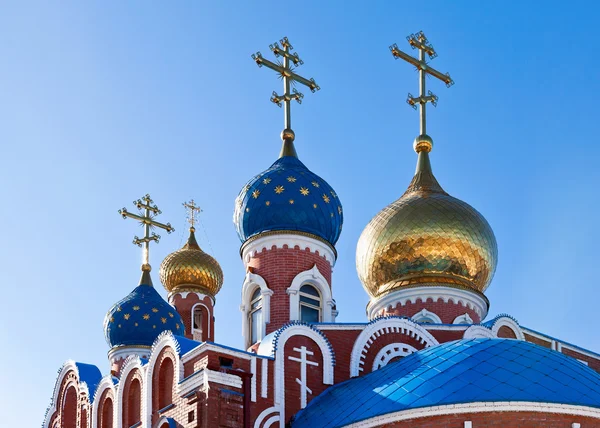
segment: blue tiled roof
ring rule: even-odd
[[[305,409],[298,413],[293,426],[314,428],[323,427],[337,427],[391,413],[414,408],[472,402],[513,401],[526,401],[580,405],[600,408],[600,374],[570,357],[528,342],[508,339],[473,339],[450,342],[417,352],[366,375],[333,386],[311,401]]]
[[[281,157],[268,169],[250,180],[241,191],[237,199],[234,214],[234,222],[238,234],[242,242],[262,232],[271,231],[300,231],[315,235],[334,245],[338,239],[342,229],[343,217],[341,204],[336,194],[326,181],[310,171],[300,160],[292,156]]]
[[[123,299],[115,304],[108,312],[105,318],[104,325],[105,337],[110,347],[120,346],[151,346],[160,333],[169,330],[176,334],[184,334],[184,324],[178,312],[162,298],[152,285],[143,284],[138,286],[128,295]]]
[[[181,356],[201,345],[203,343],[184,337],[185,336],[174,335],[175,340],[178,342],[179,346],[179,355]]]
[[[85,363],[75,362],[79,375],[79,381],[87,383],[90,400],[92,402],[98,385],[102,379],[102,375],[100,371],[97,366]]]

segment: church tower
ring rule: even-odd
[[[266,335],[294,320],[309,322],[334,322],[337,313],[331,287],[332,271],[337,256],[335,245],[340,235],[343,221],[342,207],[336,193],[327,182],[308,169],[299,159],[294,145],[295,135],[291,127],[291,100],[301,103],[303,95],[295,89],[291,90],[291,84],[295,82],[307,86],[313,93],[320,88],[313,79],[306,79],[296,74],[293,68],[303,64],[297,53],[289,53],[293,49],[287,38],[270,46],[275,56],[283,58],[281,65],[268,61],[259,52],[252,57],[260,67],[265,66],[275,71],[284,81],[284,93],[278,96],[274,91],[271,101],[284,109],[284,129],[281,134],[283,145],[278,159],[267,169],[250,180],[242,189],[236,200],[234,214],[234,223],[242,244],[240,252],[247,273],[242,288],[243,333],[246,348],[256,344]]]
[[[150,232],[152,228],[160,228],[170,233],[174,230],[169,223],[163,224],[154,219],[161,213],[150,197],[147,195],[133,202],[141,213],[137,214],[129,212],[125,207],[118,211],[124,219],[131,218],[141,223],[144,227],[145,235],[141,238],[135,237],[133,243],[143,248],[143,263],[141,267],[142,273],[139,285],[130,293],[112,306],[105,316],[104,325],[105,338],[111,349],[108,354],[113,374],[117,374],[120,370],[123,363],[129,356],[137,356],[141,358],[148,358],[153,344],[157,337],[164,331],[169,330],[178,335],[184,334],[184,324],[182,319],[174,308],[163,299],[153,286],[150,274],[149,254],[150,242],[159,242],[160,236]]]
[[[223,283],[223,273],[221,267],[215,259],[200,248],[195,237],[195,230],[196,214],[202,210],[192,201],[183,204],[188,211],[188,219],[190,223],[189,237],[185,245],[180,249],[168,255],[163,261],[160,268],[160,279],[168,294],[169,303],[173,305],[182,318],[185,325],[185,336],[196,341],[214,341],[214,312],[215,298]]]
[[[371,299],[367,307],[368,319],[386,315],[408,316],[420,323],[476,324],[485,319],[490,303],[483,293],[491,282],[497,263],[497,245],[492,229],[483,216],[468,204],[451,196],[441,188],[432,171],[429,156],[434,142],[426,132],[426,103],[436,104],[438,97],[431,93],[425,94],[425,78],[428,73],[450,86],[454,83],[449,75],[440,73],[425,63],[425,54],[432,59],[437,55],[422,32],[408,38],[411,46],[419,50],[419,59],[406,54],[395,45],[390,48],[395,58],[400,58],[416,66],[419,71],[420,92],[418,97],[409,96],[407,102],[415,108],[420,107],[420,134],[414,141],[413,147],[417,155],[417,165],[414,177],[401,197],[386,207],[373,218],[362,233],[357,246],[356,264],[359,277]]]

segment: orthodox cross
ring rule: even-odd
[[[186,202],[182,204],[186,209],[187,213],[187,219],[189,222],[191,226],[191,230],[195,232],[196,213],[198,213],[202,212],[201,208],[199,206],[195,205],[195,201],[191,198],[190,202]]]
[[[277,42],[269,46],[272,51],[277,58],[283,57],[282,62],[278,61],[277,64],[266,59],[258,52],[252,55],[252,59],[256,62],[259,67],[265,66],[275,71],[282,78],[284,85],[284,91],[282,95],[279,95],[274,91],[270,100],[281,108],[283,102],[284,110],[284,130],[282,134],[282,139],[294,139],[294,134],[291,128],[291,107],[290,102],[294,100],[301,104],[304,95],[295,89],[290,91],[291,86],[297,82],[306,86],[313,92],[321,89],[313,78],[307,79],[295,73],[290,61],[296,67],[303,64],[297,53],[291,54],[290,52],[293,48],[286,36],[285,37],[280,40],[281,48]]]
[[[419,97],[414,97],[409,92],[407,103],[416,109],[418,103],[420,108],[420,135],[426,135],[426,105],[429,101],[435,106],[437,105],[438,97],[430,91],[425,95],[425,78],[427,74],[437,78],[445,83],[447,87],[453,86],[454,82],[448,73],[444,74],[430,67],[425,60],[425,54],[427,54],[431,60],[437,57],[437,53],[427,39],[422,31],[416,34],[411,34],[407,39],[412,48],[420,50],[418,59],[398,49],[397,44],[393,44],[390,49],[395,59],[400,58],[415,66],[419,71]]]
[[[307,404],[307,392],[312,395],[312,391],[307,385],[307,365],[318,366],[319,364],[313,361],[308,361],[307,356],[311,356],[315,354],[307,349],[304,345],[300,348],[293,348],[294,351],[300,353],[300,358],[291,356],[288,357],[288,359],[293,361],[300,362],[300,373],[301,371],[300,379],[296,378],[296,382],[300,385],[300,390],[301,408],[305,408]]]
[[[144,245],[142,270],[150,271],[149,256],[149,245],[152,240],[158,243],[160,236],[154,233],[150,234],[152,228],[157,227],[165,230],[169,233],[173,232],[174,230],[170,223],[165,224],[155,221],[154,218],[161,213],[157,206],[153,205],[153,201],[148,193],[142,198],[132,202],[140,212],[138,215],[128,212],[125,207],[118,211],[122,216],[125,219],[129,217],[141,223],[144,227],[144,237],[140,238],[136,235],[132,243],[142,248],[142,244]]]

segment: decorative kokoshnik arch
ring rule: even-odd
[[[427,347],[440,344],[424,327],[406,318],[392,316],[377,319],[368,324],[355,341],[352,351],[350,361],[350,377],[357,377],[363,369],[364,361],[370,346],[375,340],[379,336],[389,333],[398,333],[407,335],[413,338]]]

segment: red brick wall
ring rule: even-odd
[[[307,404],[313,398],[319,395],[326,389],[328,385],[323,384],[323,356],[319,347],[313,340],[305,336],[293,336],[285,342],[284,354],[286,359],[284,363],[285,406],[286,422],[301,409],[301,389],[296,379],[301,379],[301,363],[287,358],[290,356],[300,358],[300,353],[293,350],[304,346],[314,354],[307,357],[309,361],[317,362],[319,366],[307,365],[307,386],[312,390],[312,394],[307,393]]]
[[[285,244],[282,249],[274,246],[269,250],[264,249],[252,257],[247,265],[253,273],[260,275],[264,278],[269,288],[274,292],[271,297],[270,322],[266,327],[266,334],[273,332],[289,322],[289,297],[286,291],[291,284],[295,276],[304,271],[311,269],[316,264],[318,269],[331,286],[331,275],[332,271],[330,263],[321,255],[317,252],[312,252],[308,249],[301,249],[296,245],[292,250]]]
[[[402,343],[410,345],[418,350],[424,349],[424,345],[422,344],[414,338],[402,333],[387,333],[376,338],[369,348],[366,356],[362,361],[365,363],[362,365],[363,371],[359,373],[362,375],[372,372],[373,364],[377,353],[384,347],[390,344],[397,343]]]
[[[350,378],[350,358],[352,349],[357,338],[362,331],[362,329],[358,329],[356,330],[320,330],[327,338],[330,342],[334,350],[336,358],[336,363],[334,373],[334,382],[339,383]]]
[[[203,306],[202,319],[202,325],[203,341],[215,341],[214,332],[214,313],[213,302],[209,296],[204,296],[202,300],[200,300],[199,295],[193,292],[189,292],[185,298],[179,293],[175,294],[172,301],[173,304],[183,320],[185,328],[185,337],[192,339],[192,309],[196,303],[202,303],[210,310],[210,317],[205,308]]]
[[[524,333],[525,340],[529,342],[533,343],[546,348],[551,348],[551,343],[550,341],[546,341],[533,336],[526,333]]]
[[[399,302],[393,309],[386,309],[382,311],[382,315],[395,315],[412,317],[423,309],[427,310],[434,313],[439,316],[443,323],[452,324],[455,318],[466,313],[468,313],[475,325],[481,321],[480,316],[473,310],[462,305],[462,303],[445,302],[441,299],[435,302],[430,298],[424,303],[420,298],[414,303],[409,301],[402,305]]]
[[[380,425],[381,428],[401,427],[422,428],[464,428],[464,421],[471,421],[473,428],[487,427],[518,428],[571,428],[573,422],[580,423],[583,428],[600,427],[600,420],[594,418],[569,415],[540,413],[536,412],[488,412],[484,413],[464,414],[447,415],[413,419],[401,421],[394,423]]]
[[[430,334],[432,334],[439,343],[445,343],[450,341],[462,339],[464,335],[465,330],[435,330],[431,329],[433,330],[428,330]],[[427,325],[425,324],[422,326],[427,329]]]
[[[506,326],[503,326],[498,330],[498,334],[497,334],[499,338],[507,338],[516,339],[517,337],[515,333],[510,327]]]

